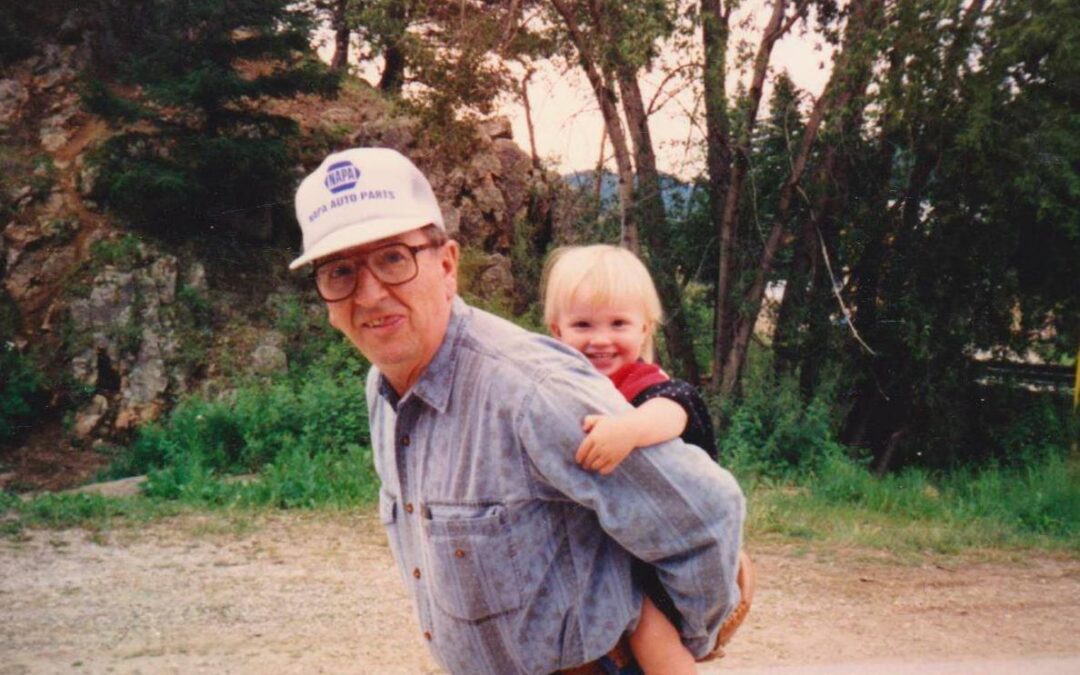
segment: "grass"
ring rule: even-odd
[[[193,397],[180,402],[167,417],[142,429],[102,478],[147,474],[143,497],[114,500],[94,495],[48,495],[26,502],[0,492],[0,529],[0,534],[19,535],[28,527],[69,527],[108,528],[113,522],[141,522],[190,509],[207,513],[257,513],[275,509],[322,511],[368,508],[379,488],[372,461],[363,382],[367,366],[338,335],[314,331],[309,314],[297,301],[277,308],[278,324],[290,353],[290,373],[239,382],[229,395],[213,399]],[[732,416],[722,455],[745,487],[750,505],[747,533],[750,539],[777,539],[806,547],[851,546],[909,556],[956,553],[982,549],[1010,550],[1039,549],[1080,556],[1080,464],[1058,445],[1030,437],[1012,464],[944,473],[912,468],[878,479],[834,439],[824,397],[804,406],[786,384],[773,391],[754,394]],[[318,348],[293,349],[306,339]]]
[[[1008,470],[996,468],[936,477],[914,470],[879,480],[855,462],[840,460],[821,469],[817,475],[784,481],[744,480],[749,505],[748,540],[792,544],[804,549],[861,548],[890,553],[900,560],[917,561],[927,554],[948,556],[988,550],[1005,551],[1040,550],[1080,557],[1080,465],[1051,457],[1022,469]],[[259,514],[276,509],[300,509],[319,512],[368,508],[377,490],[368,447],[358,447],[346,452],[310,456],[298,450],[284,453],[253,477],[238,481],[195,465],[178,477],[178,468],[152,473],[143,497],[115,498],[81,494],[45,495],[27,502],[0,492],[0,500],[0,536],[20,537],[26,528],[85,528],[97,532],[121,523],[129,526],[190,511],[223,515],[244,531]]]
[[[879,479],[854,462],[838,459],[828,464],[813,477],[780,482],[760,481],[747,486],[749,504],[748,537],[880,549],[904,556],[924,553],[951,554],[978,549],[1040,549],[1080,556],[1080,468],[1059,458],[1051,457],[1019,469],[986,468],[980,471],[934,476],[916,469]]]
[[[107,530],[120,523],[127,525],[138,524],[179,513],[182,509],[181,504],[148,499],[144,497],[113,498],[92,494],[45,494],[26,501],[7,493],[0,493],[0,536],[18,539],[24,536],[27,529],[64,529],[78,527],[93,531]]]

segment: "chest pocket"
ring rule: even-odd
[[[475,622],[516,609],[522,605],[522,597],[508,516],[504,505],[443,505],[427,504],[422,511],[422,524],[427,557],[432,575],[430,592],[437,606],[448,615],[457,619]]]

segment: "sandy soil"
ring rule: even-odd
[[[381,530],[370,513],[347,515],[275,514],[248,521],[189,515],[138,527],[123,527],[105,532],[34,530],[21,540],[0,540],[0,675],[31,673],[440,673],[427,653]],[[1039,555],[1018,560],[965,557],[902,563],[888,556],[865,551],[815,551],[758,542],[752,548],[760,580],[754,611],[723,661],[702,669],[702,673],[798,664],[1001,658],[1080,654],[1076,628],[1080,623],[1080,560]]]

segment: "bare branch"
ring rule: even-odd
[[[820,229],[815,227],[820,244],[822,254],[830,280],[831,287],[834,295],[840,307],[846,323],[856,341],[864,348],[866,352],[873,356],[877,356],[877,354],[861,337],[852,319],[852,313],[846,305],[840,291],[843,285],[837,281],[836,277],[833,270],[825,241]]]

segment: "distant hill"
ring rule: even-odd
[[[660,174],[663,187],[666,208],[682,208],[690,198],[695,188],[694,184],[681,181],[675,177],[668,174]],[[618,176],[612,172],[604,170],[601,181],[601,201],[608,206],[613,206],[617,203]],[[578,171],[563,175],[564,182],[574,188],[592,191],[595,185],[596,175],[595,171]]]

